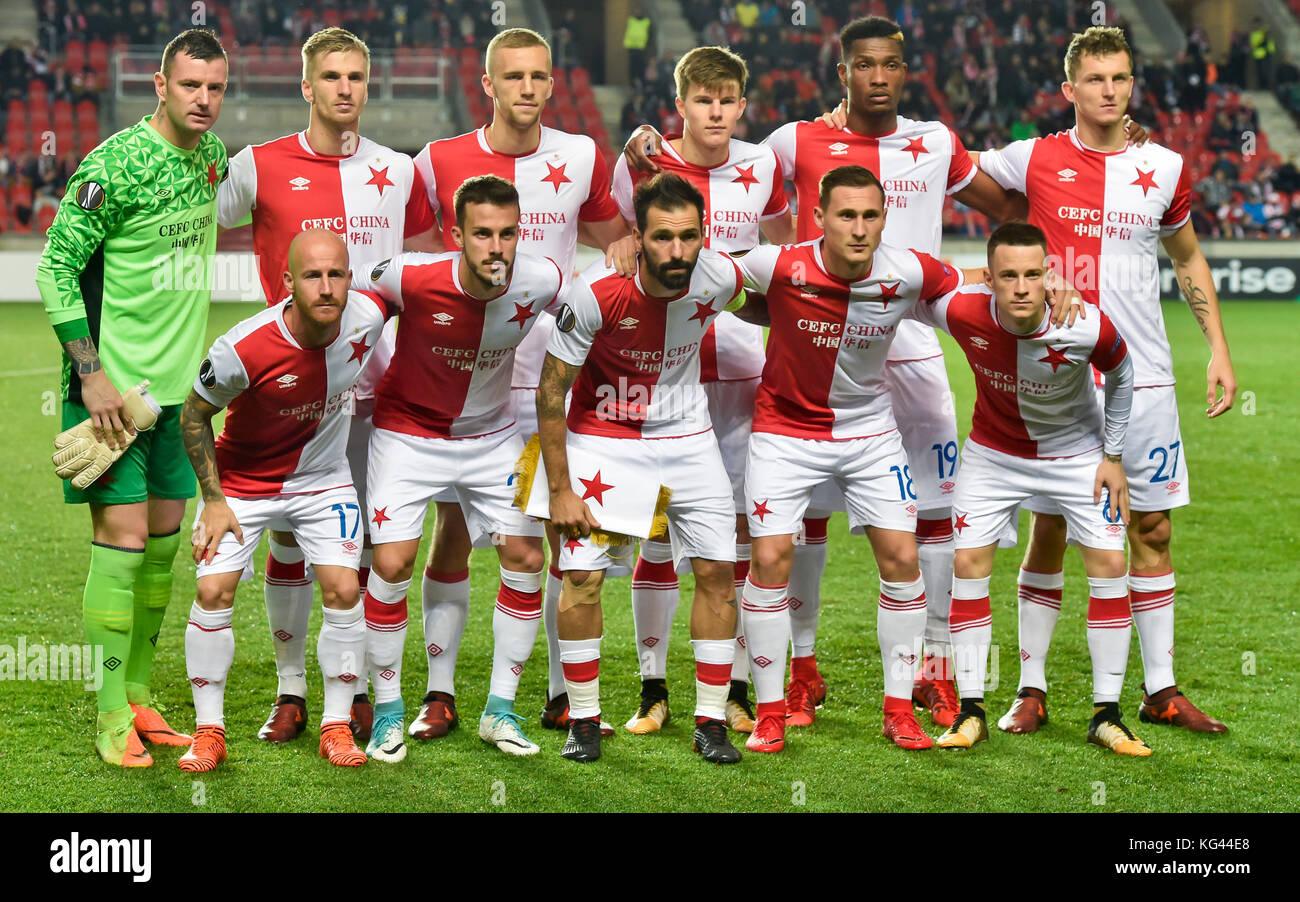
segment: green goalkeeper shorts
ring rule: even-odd
[[[181,405],[164,406],[153,429],[140,433],[124,454],[94,483],[83,490],[74,489],[68,479],[63,482],[65,503],[129,504],[146,501],[149,497],[165,499],[188,499],[195,496],[196,479],[182,443],[180,428]],[[64,399],[62,409],[62,428],[67,429],[87,419],[89,415],[84,406]]]

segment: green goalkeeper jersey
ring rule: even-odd
[[[208,131],[193,150],[178,149],[148,123],[148,117],[106,139],[83,160],[67,185],[38,268],[37,283],[47,312],[60,343],[90,336],[94,340],[106,374],[121,392],[147,377],[155,399],[162,405],[181,404],[189,393],[203,350],[217,230],[216,215],[218,185],[227,172],[227,154],[221,140]],[[80,381],[64,358],[64,399],[81,403]]]

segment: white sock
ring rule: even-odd
[[[357,681],[365,669],[366,633],[363,604],[359,603],[346,610],[323,608],[323,618],[317,645],[318,660],[324,680],[324,700],[321,723],[349,722],[352,699],[357,689]]]
[[[532,652],[542,614],[542,589],[545,571],[531,573],[510,571],[502,567],[500,571],[501,582],[493,616],[493,660],[489,694],[498,698],[513,701],[524,666]]]
[[[1089,578],[1090,595],[1088,604],[1087,639],[1093,670],[1094,703],[1116,702],[1120,699],[1130,646],[1133,621],[1131,617],[1127,581],[1126,577],[1110,578]]]
[[[301,547],[279,544],[274,538],[270,538],[264,585],[264,595],[278,678],[278,694],[306,698],[305,651],[309,628],[309,620],[314,601],[313,584],[305,575],[305,560]]]
[[[562,590],[562,573],[553,564],[548,568],[543,601],[543,621],[547,647],[548,679],[547,701],[566,691],[559,647],[557,619],[559,598]]]
[[[884,675],[884,694],[888,698],[911,700],[913,691],[915,667],[919,660],[927,608],[923,581],[919,574],[915,579],[904,582],[892,582],[881,579],[878,607],[877,631]]]
[[[751,672],[756,701],[760,704],[784,700],[784,689],[787,647],[790,640],[790,617],[788,611],[787,585],[768,587],[755,584],[751,576],[746,580],[741,601],[745,622],[747,650],[751,660]]]
[[[1150,576],[1129,575],[1132,617],[1137,628],[1144,667],[1144,683],[1148,696],[1175,684],[1173,666],[1174,644],[1174,620],[1175,574],[1171,571],[1166,574]]]
[[[953,663],[959,695],[963,698],[984,698],[991,634],[991,612],[989,594],[990,576],[979,579],[964,579],[953,576],[951,585],[950,622]]]
[[[224,693],[227,677],[233,661],[235,644],[232,627],[233,607],[216,611],[207,611],[201,608],[196,601],[192,605],[185,635],[185,652],[187,675],[191,685],[196,714],[196,726],[211,725],[224,726]]]
[[[1063,571],[1045,574],[1021,568],[1018,579],[1018,618],[1021,667],[1019,689],[1034,688],[1046,692],[1045,662],[1061,606],[1064,582]]]
[[[737,606],[737,615],[735,639],[735,649],[731,681],[749,682],[749,658],[744,630],[743,611],[741,600],[751,564],[752,546],[747,543],[736,543],[737,560],[734,569],[734,583]]]
[[[401,672],[403,648],[407,627],[407,602],[406,595],[411,579],[390,583],[372,571],[364,598],[364,610],[366,629],[366,661],[374,686],[374,700],[376,704],[401,699]]]
[[[672,622],[679,603],[679,588],[670,545],[646,541],[641,543],[640,554],[634,568],[631,591],[637,652],[640,664],[641,679],[666,679],[666,661]]]
[[[725,719],[725,709],[735,648],[734,640],[715,640],[693,639],[692,643],[696,666],[696,702],[695,716],[719,720]]]
[[[794,657],[807,657],[813,655],[821,600],[820,585],[826,564],[827,550],[824,520],[805,519],[800,541],[796,541],[788,586],[789,612]]]
[[[600,717],[599,690],[599,670],[601,637],[591,639],[571,640],[558,640],[560,655],[565,676],[565,690],[568,694],[571,718],[596,718]]]
[[[455,696],[454,677],[458,649],[467,622],[470,594],[469,571],[448,575],[436,575],[426,568],[422,583],[423,632],[428,669],[426,692],[440,691]]]
[[[924,636],[926,654],[947,658],[950,652],[949,614],[955,545],[952,529],[950,508],[924,511],[918,513],[917,543],[919,563],[927,598],[927,619]]]

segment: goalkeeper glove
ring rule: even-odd
[[[55,452],[52,457],[57,477],[70,480],[74,489],[83,490],[98,479],[124,452],[134,440],[138,431],[152,429],[162,409],[147,390],[150,381],[145,380],[122,395],[123,407],[136,432],[127,432],[124,445],[115,450],[110,449],[106,443],[96,439],[91,417],[54,437]]]

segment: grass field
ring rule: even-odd
[[[1212,738],[1136,722],[1141,664],[1135,632],[1123,705],[1130,724],[1156,751],[1148,760],[1119,759],[1083,742],[1090,710],[1090,675],[1084,629],[1086,586],[1076,555],[1067,560],[1067,591],[1049,667],[1051,724],[1032,737],[994,736],[972,753],[902,753],[880,737],[880,664],[875,635],[876,574],[866,539],[848,536],[842,514],[833,521],[817,656],[831,689],[814,727],[791,732],[784,754],[749,755],[735,768],[712,768],[690,753],[691,656],[683,604],[668,658],[676,718],[661,734],[608,740],[599,763],[581,767],[558,757],[562,736],[535,725],[546,690],[543,639],[523,676],[519,705],[544,751],[531,759],[509,759],[481,743],[474,727],[487,690],[496,563],[488,553],[475,553],[470,620],[460,655],[458,694],[463,726],[445,740],[413,747],[404,764],[343,771],[317,757],[315,729],[283,748],[254,739],[276,687],[259,581],[241,586],[235,608],[236,657],[225,701],[230,760],[198,782],[174,766],[180,750],[159,750],[151,770],[124,772],[101,765],[91,746],[95,699],[76,681],[0,681],[0,809],[8,811],[843,811],[1295,811],[1300,793],[1300,743],[1289,719],[1299,703],[1300,617],[1297,613],[1297,357],[1300,305],[1258,302],[1226,304],[1225,319],[1244,396],[1227,416],[1211,423],[1203,415],[1205,347],[1190,314],[1170,304],[1166,312],[1177,363],[1182,420],[1196,503],[1175,515],[1179,686],[1202,707],[1229,723],[1229,734]],[[39,304],[2,304],[1,309],[0,420],[11,466],[1,468],[0,646],[85,643],[79,611],[90,530],[85,509],[65,506],[49,464],[50,438],[57,430],[58,348]],[[635,707],[638,688],[627,579],[607,586],[602,689],[606,719],[622,723]],[[183,661],[183,624],[192,599],[194,566],[182,558],[157,655],[154,696],[175,727],[192,727],[193,709]],[[1013,698],[1017,679],[1015,581],[1018,552],[1004,551],[993,579],[994,641],[1000,645],[1000,685],[989,693],[989,712],[998,717]],[[425,687],[416,589],[404,668],[409,718]],[[947,355],[963,436],[968,429],[974,385],[959,353]],[[257,307],[229,304],[214,306],[208,332],[214,337]],[[313,640],[307,656],[313,723],[321,710]]]

